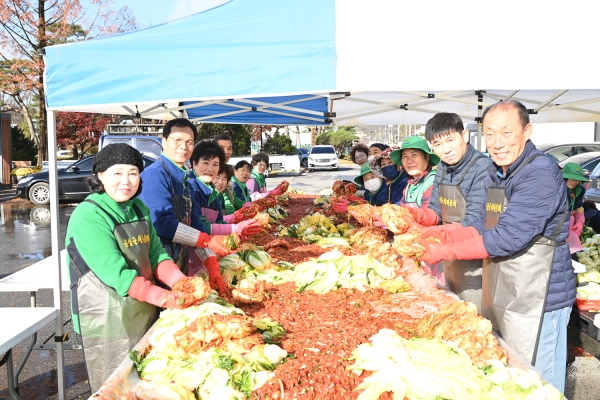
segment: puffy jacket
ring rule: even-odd
[[[167,157],[162,154],[159,159],[147,168],[141,173],[142,182],[142,191],[139,197],[149,207],[153,224],[161,240],[165,239],[171,241],[173,239],[179,223],[171,199],[171,191],[176,194],[186,194],[193,198],[187,176],[187,171],[177,165]],[[192,214],[190,226],[205,233],[205,227],[197,215]]]
[[[506,188],[505,195],[510,200],[507,208],[500,217],[498,224],[495,228],[485,231],[485,201],[482,206],[480,214],[474,226],[483,237],[484,246],[492,258],[510,256],[522,250],[529,245],[536,236],[550,237],[553,231],[567,210],[567,189],[557,164],[538,150],[531,141],[527,141],[524,151],[508,169],[506,174],[502,174],[502,169],[492,163],[488,168],[489,174],[484,183],[486,192],[492,184]],[[545,312],[554,311],[572,305],[575,301],[576,281],[569,250],[566,240],[569,232],[569,216],[567,216],[556,240],[561,244],[556,248],[546,303]],[[517,175],[511,177],[512,172],[526,159],[535,154],[540,155],[519,171]]]
[[[433,187],[429,208],[437,213],[439,222],[441,225],[441,210],[439,198],[439,187],[440,183],[453,184],[462,178],[463,179],[459,186],[466,201],[466,207],[465,216],[461,222],[462,226],[470,226],[478,219],[482,205],[486,199],[486,192],[484,186],[484,181],[488,174],[487,167],[491,164],[491,160],[480,152],[476,150],[469,144],[463,157],[455,166],[450,166],[441,161],[438,165]],[[442,182],[442,176],[445,170],[446,174]],[[475,164],[471,165],[476,158]],[[471,167],[466,171],[469,166]]]
[[[364,193],[364,197],[371,205],[380,206],[388,203],[388,193],[390,204],[395,204],[399,202],[402,197],[404,188],[408,181],[408,177],[404,171],[388,185],[384,180],[379,190],[373,194],[366,190]]]

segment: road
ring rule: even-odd
[[[39,207],[25,201],[13,200],[0,203],[0,278],[25,267],[50,254],[50,223],[48,207]],[[566,396],[571,400],[600,400],[600,363],[597,358],[600,354],[600,344],[586,335],[569,328],[570,357]],[[20,377],[20,394],[22,399],[57,399],[56,386],[56,356],[51,350],[37,350],[32,353]],[[352,180],[360,172],[356,165],[340,165],[339,171],[317,171],[294,176],[272,176],[267,179],[267,185],[270,190],[283,180],[287,180],[293,188],[303,191],[308,194],[318,194],[321,190],[331,188],[334,181],[339,179]],[[67,399],[87,398],[90,394],[86,379],[85,366],[81,350],[66,350],[65,355]],[[0,307],[28,307],[30,303],[29,293],[1,293],[0,298]],[[64,249],[64,238],[68,220],[76,204],[62,204],[60,208],[60,245]],[[52,306],[53,300],[51,290],[40,290],[38,294],[38,306]],[[38,344],[53,335],[53,324],[43,328],[38,337]],[[7,396],[5,371],[3,366],[0,370],[0,396]],[[70,340],[66,343],[75,344],[80,343],[70,322],[64,327],[69,333]],[[27,341],[16,348],[14,356],[16,365],[22,359]],[[70,312],[68,292],[63,295],[64,320],[68,320]],[[592,354],[578,354],[582,349]],[[578,353],[577,358],[572,353]]]

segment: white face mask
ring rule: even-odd
[[[368,156],[368,162],[370,162],[376,157],[372,155],[370,156]]]
[[[373,193],[377,191],[380,188],[381,184],[381,178],[374,178],[363,182],[366,190]]]

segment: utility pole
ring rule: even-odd
[[[311,147],[314,146],[315,146],[316,142],[317,133],[316,128],[317,127],[313,126],[311,128]]]

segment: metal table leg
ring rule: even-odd
[[[12,399],[16,400],[20,400],[20,399],[16,392],[14,387],[15,383],[14,379],[13,368],[12,349],[11,349],[6,353],[8,354],[7,365],[6,363],[7,369],[7,382],[9,394]]]
[[[14,378],[14,388],[18,391],[18,378],[36,343],[37,339],[37,332],[31,335],[31,343],[27,349],[23,358],[16,371]],[[30,301],[31,307],[35,308],[37,304],[36,299],[36,291],[30,291]]]

